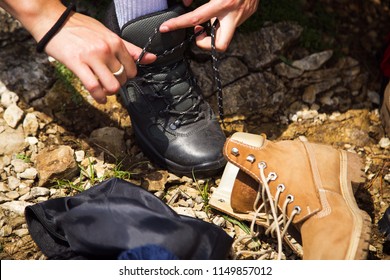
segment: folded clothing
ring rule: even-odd
[[[105,181],[83,192],[71,197],[57,198],[26,207],[25,215],[30,235],[44,254],[50,259],[117,259],[122,254],[127,251],[143,247],[158,246],[179,259],[225,259],[229,253],[233,239],[224,230],[213,224],[194,218],[178,214],[156,196],[144,189],[121,179],[114,178]],[[156,255],[154,259],[160,259],[161,255]],[[149,253],[148,258],[153,259],[153,255]]]

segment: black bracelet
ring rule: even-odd
[[[53,26],[44,36],[38,43],[36,47],[36,51],[39,53],[42,53],[49,42],[54,36],[62,27],[67,19],[71,12],[76,10],[76,6],[72,1],[57,21]]]

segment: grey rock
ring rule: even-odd
[[[228,51],[230,55],[242,58],[245,64],[251,70],[260,70],[270,66],[279,60],[279,55],[290,46],[298,40],[302,32],[302,27],[294,23],[280,22],[265,27],[248,35],[239,33],[234,37]]]
[[[305,71],[311,71],[319,69],[319,68],[331,58],[333,54],[333,50],[328,50],[319,53],[315,53],[308,56],[300,60],[294,61],[292,64],[292,66],[302,70]]]

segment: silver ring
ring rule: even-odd
[[[121,66],[119,70],[113,73],[114,76],[120,76],[124,71],[124,66],[122,63]]]

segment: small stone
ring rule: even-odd
[[[11,199],[13,200],[17,199],[20,195],[17,191],[11,191],[7,193],[6,192],[6,196]]]
[[[28,179],[33,180],[36,178],[38,173],[36,169],[32,167],[29,168],[28,168],[23,172],[18,174],[20,178],[24,179]]]
[[[386,137],[382,138],[379,142],[379,146],[383,149],[387,149],[386,148],[390,147],[390,140],[389,138],[385,138]]]
[[[22,109],[21,109],[15,104],[11,104],[5,111],[3,117],[6,122],[10,127],[15,128],[21,120],[23,116],[24,113]]]
[[[195,215],[198,219],[204,220],[208,220],[208,218],[207,214],[203,211],[194,211]]]
[[[2,203],[6,202],[11,201],[11,199],[2,193],[0,193],[0,203]]]
[[[17,103],[19,101],[19,97],[16,93],[9,91],[5,91],[1,96],[1,104],[6,108],[7,108],[12,105]]]
[[[29,233],[28,229],[24,228],[20,229],[18,229],[13,231],[14,234],[20,237],[22,237],[28,235]]]
[[[224,218],[220,216],[217,216],[212,220],[213,224],[214,224],[221,227],[225,226],[226,222]]]
[[[9,176],[8,179],[8,186],[10,190],[15,190],[19,187],[21,180],[13,176]]]
[[[76,161],[78,162],[82,162],[84,160],[85,156],[85,151],[81,150],[75,152]]]
[[[32,113],[28,113],[24,119],[23,124],[23,126],[24,132],[26,136],[29,135],[34,136],[36,135],[38,131],[39,125],[36,115]]]
[[[32,197],[35,198],[43,196],[48,196],[50,194],[50,190],[46,188],[40,187],[33,187],[30,192]]]
[[[32,137],[26,137],[26,139],[25,139],[28,144],[31,145],[35,145],[39,142],[38,138],[34,137],[30,136]]]
[[[0,230],[0,236],[2,237],[6,237],[11,235],[12,233],[12,229],[13,231],[12,227],[8,226],[10,225],[7,225],[3,226]]]
[[[196,218],[196,216],[194,212],[191,208],[181,207],[172,207],[175,212],[180,215],[183,215],[191,217]]]
[[[30,165],[21,159],[14,159],[11,161],[11,165],[12,165],[15,172],[17,173],[21,173],[25,171],[29,166]]]
[[[4,182],[0,182],[0,192],[5,192],[9,191],[9,190]]]
[[[0,205],[0,207],[6,210],[8,210],[22,216],[24,215],[24,211],[26,207],[32,205],[32,203],[30,203],[22,201],[9,201],[11,202],[7,202]]]

